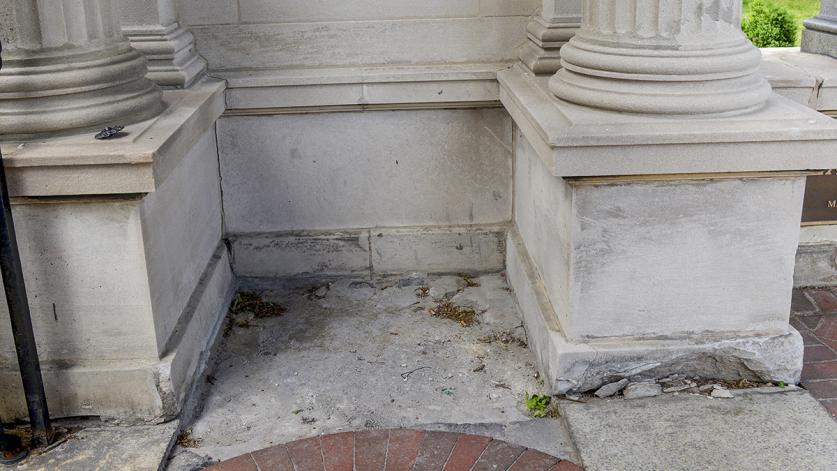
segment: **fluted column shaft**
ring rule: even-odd
[[[584,0],[582,25],[578,33],[562,50],[562,69],[551,79],[550,88],[560,99],[588,106],[626,112],[672,114],[716,114],[748,112],[762,107],[771,93],[768,82],[758,74],[760,53],[741,32],[741,0]]]
[[[815,17],[805,21],[805,28],[802,39],[801,49],[805,52],[828,55],[837,59],[837,0],[822,0],[820,13]]]
[[[194,36],[179,23],[174,0],[120,0],[122,30],[133,47],[145,55],[148,61],[149,78],[161,86],[182,88],[189,86],[203,76],[207,66],[206,61],[195,51]]]
[[[543,6],[539,15],[534,16],[527,26],[528,40],[521,51],[520,58],[525,65],[536,74],[554,74],[560,67],[560,50],[575,34],[580,26],[582,7],[582,0],[543,0]]]
[[[145,60],[122,36],[114,0],[5,0],[0,7],[0,38],[3,42],[3,67],[0,71],[0,135],[34,135],[111,124],[126,124],[157,115],[162,108],[161,93],[158,87],[144,77],[147,71]]]

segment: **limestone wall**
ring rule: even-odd
[[[154,359],[157,353],[147,279],[138,199],[110,200],[14,205],[13,211],[34,328],[38,334],[40,359],[48,366],[56,362],[71,364],[107,358],[115,360]],[[0,369],[14,367],[17,363],[9,322],[5,295],[0,294]]]
[[[486,227],[505,224],[511,219],[512,183],[512,135],[510,117],[500,108],[454,110],[441,109],[223,117],[217,122],[226,231],[231,240],[237,275],[246,276],[283,276],[308,273],[337,274],[375,270],[485,271],[502,268],[502,229]]]
[[[349,66],[382,64],[493,62],[514,59],[525,38],[525,23],[541,4],[539,0],[352,0],[338,2],[323,0],[177,0],[181,17],[196,36],[198,50],[209,62],[210,69]]]
[[[144,246],[148,269],[148,277],[157,343],[162,354],[175,326],[188,302],[222,237],[222,228],[216,145],[214,129],[206,132],[186,155],[180,164],[158,189],[144,198],[141,209]]]

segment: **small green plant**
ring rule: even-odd
[[[742,23],[742,30],[756,47],[793,47],[796,43],[799,26],[788,9],[769,0],[753,0],[750,4],[749,16]]]
[[[525,403],[527,410],[531,413],[533,417],[545,417],[547,414],[549,405],[551,401],[551,397],[547,395],[540,395],[536,394],[530,395],[526,392],[525,399]]]
[[[778,387],[780,388],[784,388],[786,387],[786,383],[783,381],[779,381],[778,383]]]

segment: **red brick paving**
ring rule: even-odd
[[[353,471],[354,460],[355,438],[353,433],[338,433],[333,435],[324,436],[320,439],[323,458],[324,471]]]
[[[422,432],[413,430],[400,429],[402,430],[392,430],[389,435],[388,454],[386,464],[386,471],[408,471],[412,469],[415,463],[424,436]]]
[[[444,471],[468,471],[481,455],[491,440],[489,437],[462,434],[457,441],[444,467]]]
[[[497,469],[508,469],[527,448],[496,440],[490,442],[477,461],[472,467],[472,471],[489,471]]]
[[[294,467],[289,454],[288,449],[284,446],[278,446],[269,448],[252,453],[253,460],[263,469],[268,469],[272,471],[294,471]]]
[[[805,347],[802,377],[802,384],[823,406],[837,420],[837,289],[800,289],[793,292],[791,324],[799,331],[803,338]]]
[[[207,469],[214,471],[270,471],[337,470],[341,471],[460,470],[567,471],[584,471],[580,467],[568,461],[564,461],[537,451],[480,436],[442,432],[428,432],[403,429],[378,431],[350,432],[310,438],[249,453],[217,464]]]
[[[413,471],[433,471],[443,469],[444,466],[458,438],[458,434],[443,432],[426,432],[414,466]]]
[[[538,451],[529,449],[524,452],[512,466],[508,471],[546,471],[551,469],[558,463],[558,459],[554,457]]]

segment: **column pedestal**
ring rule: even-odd
[[[520,60],[535,74],[553,74],[560,69],[561,49],[576,33],[580,25],[581,19],[581,0],[562,1],[558,0],[544,0],[544,5],[540,14],[533,17],[527,27],[528,39],[520,53]]]
[[[162,87],[185,88],[190,86],[202,77],[207,67],[206,61],[196,53],[194,42],[194,36],[178,22],[175,7],[171,0],[153,0],[149,1],[121,0],[121,17],[122,29],[132,46],[144,55],[148,61],[148,77]]]
[[[549,91],[547,79],[533,75],[522,64],[499,73],[501,100],[516,123],[514,225],[507,252],[507,271],[525,318],[530,344],[554,393],[589,391],[617,378],[661,378],[674,373],[733,380],[798,382],[804,353],[800,336],[788,323],[805,179],[812,169],[829,167],[837,137],[837,122],[823,115],[774,94],[757,113],[719,118],[680,118],[624,114],[578,106],[558,99]]]
[[[529,338],[541,371],[554,393],[583,392],[617,379],[658,379],[674,373],[714,379],[797,382],[801,374],[803,349],[800,335],[788,324],[805,179],[813,170],[831,168],[837,139],[837,121],[772,93],[758,69],[760,54],[739,31],[740,5],[699,0],[685,4],[663,1],[586,0],[581,30],[561,49],[562,68],[551,78],[535,75],[523,63],[498,73],[501,100],[518,127],[515,151],[514,228],[508,242],[507,272],[524,315]]]
[[[802,40],[801,49],[805,52],[827,55],[832,57],[837,58],[837,0],[822,0],[820,14],[804,22],[805,28],[802,35]]]

